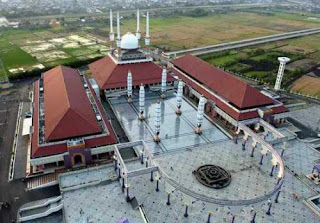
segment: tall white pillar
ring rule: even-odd
[[[120,19],[119,12],[117,12],[117,47],[120,48],[121,44],[121,32],[120,34],[121,30],[120,23]]]
[[[159,137],[160,133],[161,119],[161,105],[159,100],[156,105],[155,112],[156,117],[155,126],[155,131],[154,140],[155,142],[159,142],[160,140],[160,135]]]
[[[201,131],[201,126],[203,122],[204,110],[205,105],[206,101],[207,100],[203,97],[205,96],[201,96],[199,101],[197,115],[197,125],[195,131],[195,133],[200,134],[201,134],[202,130]]]
[[[176,114],[180,115],[181,113],[182,98],[183,90],[183,85],[184,85],[182,81],[183,80],[179,80],[177,94],[177,107]]]
[[[136,36],[139,41],[141,37],[140,28],[140,13],[138,8],[137,13],[137,25]]]
[[[277,91],[281,89],[281,84],[284,73],[286,62],[287,64],[290,60],[289,58],[285,57],[278,57],[278,59],[280,63],[278,72],[276,82],[274,88]]]
[[[130,71],[128,71],[127,80],[127,90],[128,102],[132,102],[132,92],[133,94],[132,87],[132,75]]]
[[[139,118],[140,120],[144,120],[145,119],[144,115],[145,105],[145,90],[143,84],[141,84],[139,91]]]
[[[167,86],[167,70],[164,68],[162,72],[162,76],[161,89],[161,97],[164,98],[165,98],[166,95],[165,94]]]
[[[146,19],[146,32],[145,41],[145,45],[148,46],[150,45],[150,40],[149,25],[149,12],[147,12]]]
[[[113,16],[111,8],[110,10],[110,31],[109,36],[110,42],[113,42],[114,41],[114,37],[113,24]]]

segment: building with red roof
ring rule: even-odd
[[[162,68],[157,65],[151,61],[140,61],[136,63],[123,63],[119,64],[113,57],[110,53],[109,55],[89,65],[90,70],[93,76],[98,84],[100,89],[105,90],[119,89],[127,87],[127,77],[129,70],[132,75],[132,84],[134,87],[143,84],[147,86],[150,85],[160,84],[161,82]],[[171,76],[167,78],[169,83],[175,80]]]
[[[185,95],[192,97],[197,97],[201,95],[205,96],[209,101],[206,105],[206,112],[213,116],[218,115],[229,121],[232,125],[237,126],[237,122],[260,117],[269,119],[275,117],[279,118],[288,111],[283,104],[268,96],[262,93],[258,90],[247,83],[236,77],[223,71],[192,55],[185,55],[170,62],[169,66],[169,70],[186,84],[184,88]]]
[[[78,71],[69,67],[59,66],[44,73],[40,79],[34,83],[33,116],[31,142],[31,158],[30,162],[33,167],[33,173],[43,171],[51,167],[71,167],[75,165],[87,165],[93,162],[97,156],[106,155],[110,157],[112,154],[108,146],[117,143],[117,138],[101,104],[90,83],[85,76],[80,75]]]
[[[117,49],[111,49],[110,53],[105,57],[90,64],[89,68],[101,91],[102,95],[108,97],[108,93],[118,91],[124,91],[127,87],[127,79],[129,71],[132,75],[132,84],[133,88],[139,87],[142,84],[146,86],[160,86],[162,81],[162,75],[163,69],[153,62],[153,58],[149,54],[148,50],[144,50],[140,49],[139,44],[138,37],[131,33],[127,33],[119,40],[120,42],[117,47]],[[166,80],[169,85],[175,80],[172,76],[168,76]]]

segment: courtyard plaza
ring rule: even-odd
[[[159,99],[159,95],[151,94],[146,99],[145,114],[146,120],[142,121],[138,120],[138,102],[134,99],[133,103],[127,103],[125,97],[111,100],[112,107],[131,141],[144,140],[152,153],[154,163],[159,167],[161,174],[156,173],[130,177],[126,185],[129,189],[129,198],[135,197],[138,204],[142,205],[149,222],[207,222],[210,213],[211,222],[249,222],[255,217],[255,222],[319,222],[319,217],[302,202],[306,199],[318,194],[318,187],[308,180],[304,175],[311,172],[314,162],[319,153],[304,142],[295,139],[286,143],[283,156],[286,167],[284,182],[279,193],[270,194],[277,184],[277,175],[278,167],[274,168],[273,176],[270,176],[272,155],[266,154],[260,166],[261,156],[259,145],[252,154],[252,138],[249,138],[243,151],[240,137],[237,144],[218,128],[208,120],[204,118],[203,134],[199,135],[194,133],[196,118],[196,109],[190,104],[183,100],[181,117],[175,114],[175,96],[168,96],[162,103],[162,119],[160,134],[161,140],[159,144],[153,141],[155,111],[155,104]],[[115,222],[126,217],[131,222],[143,222],[139,211],[130,203],[126,202],[127,190],[123,189],[122,180],[117,178],[118,174],[113,165],[108,165],[62,174],[59,178],[64,204],[64,214],[66,222]],[[229,185],[221,189],[211,189],[198,182],[193,173],[200,165],[212,164],[222,167],[231,174],[231,181]],[[138,157],[134,160],[124,162],[129,171],[141,169],[146,167],[146,163],[142,164]],[[283,143],[274,145],[280,155],[283,149]],[[251,203],[245,202],[259,198],[265,198],[258,202]],[[266,137],[266,141],[272,141],[274,137],[270,134]],[[219,204],[220,200],[228,202],[223,205]],[[231,205],[230,201],[235,201],[238,205]],[[270,215],[266,215],[271,203]],[[135,150],[141,150],[138,145]],[[157,192],[157,179],[159,187]]]
[[[178,116],[175,112],[177,107],[176,104],[176,97],[172,92],[167,94],[167,98],[164,100],[160,100],[158,93],[146,92],[145,109],[145,120],[141,122],[138,118],[139,107],[138,94],[134,95],[132,103],[128,103],[126,97],[122,97],[110,100],[111,105],[120,123],[131,141],[142,140],[146,142],[146,143],[154,154],[159,154],[171,151],[222,141],[229,140],[228,136],[206,118],[203,119],[201,135],[194,134],[197,120],[197,110],[193,105],[184,100],[183,99],[181,108],[182,114]],[[157,145],[153,141],[153,137],[155,133],[155,109],[157,100],[161,102],[161,118],[160,135],[161,141]]]
[[[220,205],[200,200],[181,192],[179,187],[175,188],[161,177],[159,181],[159,192],[156,191],[156,177],[152,183],[150,174],[129,178],[129,196],[136,198],[138,203],[143,205],[146,215],[150,222],[207,222],[208,212],[212,212],[212,222],[231,222],[233,215],[235,216],[235,222],[249,222],[253,217],[254,212],[256,212],[256,222],[318,222],[319,218],[302,202],[306,198],[317,194],[296,178],[291,172],[287,172],[277,204],[275,201],[275,196],[271,197],[273,204],[270,215],[266,215],[268,207],[268,199],[251,205]],[[117,175],[113,165],[94,168],[87,171],[72,172],[60,176],[60,185],[64,202],[64,215],[67,222],[111,222],[115,222],[120,219],[127,218],[132,222],[143,222],[138,211],[132,208],[131,204],[126,202],[126,191],[122,191],[121,181],[115,180]],[[211,163],[220,165],[229,171],[242,161],[231,162],[232,156],[227,164],[221,161],[221,156],[215,157],[216,153],[209,152],[216,149],[225,143],[224,149],[229,147],[228,142],[219,142],[216,146],[204,145],[192,150],[184,149],[180,152],[174,152],[156,156],[154,161],[173,179],[177,178],[179,184],[195,193],[202,193],[215,198],[245,199],[267,193],[269,189],[275,185],[276,179],[269,176],[269,166],[266,162],[261,166],[261,170],[241,170],[242,174],[237,177],[237,172],[231,172],[232,179],[230,185],[220,190],[209,189],[198,182],[192,175],[193,166],[202,165],[202,159],[207,160]],[[258,157],[251,158],[249,150],[243,151],[238,144],[238,148],[232,147],[235,152],[257,163],[259,162]],[[141,164],[140,159],[126,163],[128,170],[143,168],[146,164]],[[188,217],[184,217],[186,204],[188,205]],[[72,187],[67,186],[64,182],[72,182]],[[298,193],[298,198],[293,198],[292,193]],[[167,205],[168,199],[168,193],[170,193],[170,205]],[[238,179],[245,176],[246,180]],[[230,151],[225,151],[226,157]],[[171,164],[175,164],[172,171]],[[180,156],[181,162],[177,161]]]

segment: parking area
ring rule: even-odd
[[[203,131],[201,135],[195,134],[194,131],[196,126],[197,116],[197,112],[196,108],[185,100],[183,100],[181,109],[182,113],[180,116],[175,113],[176,107],[176,97],[174,93],[168,93],[166,99],[162,99],[155,93],[149,92],[146,93],[145,108],[145,115],[146,119],[143,121],[138,120],[139,103],[138,95],[134,95],[132,103],[128,103],[125,97],[121,97],[117,99],[111,99],[110,102],[116,115],[131,141],[144,140],[154,154],[160,154],[165,152],[203,145],[210,143],[218,142],[228,140],[228,137],[218,128],[206,118],[204,118],[202,126]],[[155,133],[155,111],[156,103],[160,100],[161,106],[161,112],[160,143],[156,143],[152,140]]]

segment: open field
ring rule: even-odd
[[[2,60],[5,69],[0,71],[0,78],[5,76],[3,74],[5,70],[10,78],[15,75],[36,69],[40,69],[49,68],[61,64],[66,64],[78,61],[101,57],[105,55],[109,48],[105,45],[104,41],[101,41],[80,31],[72,32],[68,32],[63,28],[59,29],[51,29],[31,31],[23,30],[17,30],[1,31],[0,50],[0,59]]]
[[[312,77],[307,75],[305,75],[303,76],[293,83],[292,88],[293,91],[314,96],[316,96],[320,97],[320,78],[316,77]]]
[[[320,27],[320,15],[296,13],[289,13],[286,11],[269,11],[244,9],[243,11],[238,11],[230,13],[216,13],[210,12],[209,15],[201,17],[183,16],[178,15],[162,18],[151,18],[151,42],[153,46],[161,48],[165,50],[174,50],[219,43],[280,33],[296,30],[316,27]],[[109,30],[108,19],[92,22],[86,24],[79,24],[79,22],[74,21],[66,26],[57,28],[42,28],[31,30],[12,30],[0,31],[0,58],[9,77],[16,76],[21,73],[42,67],[48,68],[60,64],[67,64],[83,60],[96,58],[105,55],[108,50],[108,34]],[[306,45],[298,39],[294,40],[289,40],[297,47],[285,50],[295,54],[296,48],[302,49],[307,53],[312,53],[313,59],[320,58],[320,54],[312,49],[315,44],[320,45],[319,40],[317,44],[312,41],[314,37],[306,37],[308,42]],[[234,65],[235,61],[242,59],[249,59],[245,52],[240,55],[235,54],[220,59],[216,58],[220,64],[232,64],[237,70],[251,66],[246,64]],[[123,34],[128,31],[135,32],[136,27],[136,23],[135,19],[125,19],[121,21],[122,25],[121,30]],[[145,25],[145,20],[141,19],[141,25],[142,35],[144,35]],[[308,19],[311,17],[316,19]]]
[[[152,44],[159,47],[164,47],[168,50],[175,50],[213,44],[268,35],[302,29],[320,27],[320,20],[308,20],[308,16],[300,14],[289,14],[285,12],[276,12],[268,14],[247,12],[234,12],[236,13],[220,14],[214,14],[202,17],[192,17],[180,16],[165,18],[157,18],[151,19],[151,24]],[[135,31],[135,20],[123,20],[122,31]],[[144,30],[144,24],[142,24],[142,30]],[[105,28],[106,32],[109,28]]]
[[[274,84],[279,64],[277,58],[281,56],[285,56],[291,59],[290,63],[287,64],[284,78],[283,79],[283,87],[288,87],[289,85],[303,74],[311,71],[320,64],[320,34],[302,37],[296,39],[281,41],[254,47],[207,55],[202,57],[205,60],[213,65],[223,67],[234,72],[237,72],[251,78],[256,79],[261,83],[272,85]]]

